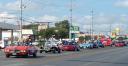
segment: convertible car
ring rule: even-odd
[[[37,55],[38,48],[35,46],[31,45],[27,45],[21,44],[23,45],[18,45],[8,46],[4,48],[4,52],[7,58],[9,58],[11,56],[26,56],[24,57],[31,56],[36,57]]]

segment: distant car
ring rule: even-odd
[[[71,42],[67,42],[64,44],[63,44],[61,49],[64,51],[80,51],[80,47],[79,46],[76,42],[72,41]]]
[[[80,48],[82,49],[86,49],[86,43],[83,43],[79,44]]]
[[[121,47],[125,46],[125,43],[123,42],[117,42],[113,45],[115,45],[115,47]]]
[[[93,43],[89,42],[90,43],[85,43],[86,48],[92,49],[93,47]]]
[[[85,48],[89,49],[98,48],[98,45],[95,43],[91,42],[87,42],[87,43],[80,44],[80,47],[85,49]]]
[[[98,47],[104,48],[104,46],[101,41],[97,41],[94,43],[96,43]]]
[[[37,54],[38,48],[36,46],[30,45],[25,46],[27,45],[15,45],[13,46],[7,46],[4,48],[4,52],[7,58],[9,58],[11,56],[25,56],[25,57],[33,55],[31,56],[35,57],[37,56]]]

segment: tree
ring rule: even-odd
[[[61,38],[68,38],[69,36],[69,29],[70,25],[68,20],[64,20],[62,21],[61,21],[57,23],[55,23],[56,30],[58,30],[58,36]]]
[[[26,29],[37,29],[38,27],[38,25],[36,24],[30,24],[28,25],[23,25],[23,27],[21,28]]]
[[[44,38],[48,39],[52,37],[54,34],[55,36],[55,30],[54,32],[55,28],[47,28],[49,29],[39,31],[38,35],[39,35]]]
[[[85,41],[85,37],[81,36],[79,38],[79,42],[82,43]]]
[[[91,36],[89,35],[84,37],[86,38],[85,39],[86,41],[91,40]]]

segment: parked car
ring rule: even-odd
[[[78,43],[74,42],[76,41],[72,41],[70,42],[66,41],[66,43],[63,43],[62,47],[60,48],[64,51],[80,51],[80,47],[79,47]]]
[[[35,46],[31,45],[27,45],[27,46],[23,44],[21,45],[5,46],[7,47],[4,48],[4,52],[7,58],[9,58],[11,56],[26,56],[24,57],[31,56],[36,57],[37,55],[38,48]]]

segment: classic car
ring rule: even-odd
[[[31,45],[27,45],[21,44],[23,45],[19,45],[7,46],[4,48],[4,52],[7,58],[9,58],[11,56],[25,56],[23,57],[31,56],[36,57],[37,55],[38,48],[35,46]]]
[[[74,41],[69,41],[71,42],[67,42],[62,45],[61,49],[64,51],[80,51],[80,48],[78,44]]]
[[[61,53],[61,50],[59,44],[60,44],[59,41],[55,40],[49,40],[47,41],[46,41],[43,49],[45,52],[46,53],[50,52],[54,53],[59,52],[57,53]]]

